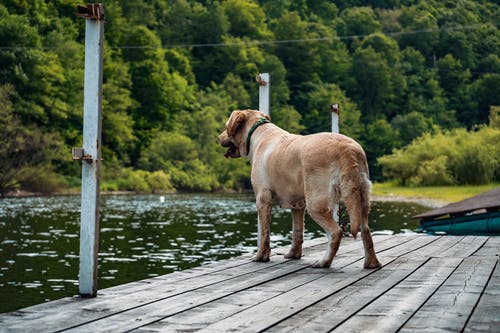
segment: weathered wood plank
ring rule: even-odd
[[[394,332],[405,323],[420,306],[431,296],[456,268],[462,260],[461,258],[431,258],[428,262],[403,281],[382,296],[378,298],[356,314],[335,328],[332,332]]]
[[[228,280],[192,291],[188,292],[164,299],[109,316],[101,320],[94,321],[81,326],[76,327],[67,331],[74,332],[88,332],[111,331],[118,332],[130,330],[150,322],[154,322],[188,309],[214,301],[231,294],[248,289],[253,286],[258,285],[305,268],[311,263],[303,261],[294,261],[280,267],[274,267],[270,269],[264,275],[260,272],[249,273],[244,277],[237,279]],[[95,309],[93,308],[87,310],[90,311]]]
[[[470,257],[465,259],[461,264],[446,281],[418,311],[409,321],[405,323],[400,332],[460,332],[463,328],[471,312],[478,300],[496,264],[496,260],[490,258]],[[432,318],[432,325],[429,325],[429,318]]]
[[[314,283],[305,284],[286,293],[259,304],[244,311],[239,312],[232,316],[208,326],[202,329],[201,332],[222,332],[226,331],[243,332],[252,332],[264,330],[283,318],[291,315],[327,296],[352,284],[373,272],[374,271],[362,269],[362,263],[358,261],[357,266],[353,265],[345,268],[336,273],[332,273],[315,280]]]
[[[252,307],[249,311],[243,311],[247,308],[238,308],[238,314],[244,318],[258,318],[257,323],[251,321],[248,325],[250,331],[255,330],[262,329],[278,318],[284,318],[293,314],[293,311],[299,311],[308,304],[316,302],[329,293],[323,288],[316,294],[312,293],[311,290],[317,290],[316,285],[321,279],[316,277],[310,281],[311,286],[300,285],[289,293],[277,296],[273,294],[269,297],[265,297],[261,294],[261,301],[257,307],[264,307],[255,314],[256,306]],[[386,243],[387,249],[381,246],[381,257],[388,261],[395,255],[405,255],[410,258],[413,250],[418,249],[421,256],[420,260],[423,261],[422,257],[426,257],[438,252],[447,250],[457,245],[464,237],[454,237],[432,238],[423,237],[406,243],[399,248],[395,248]],[[185,323],[203,321],[195,329],[201,329],[205,325],[218,321],[222,321],[223,318],[232,312],[225,307],[225,303],[221,303],[218,308],[220,315],[210,320],[210,315],[206,316],[200,316],[199,308],[195,308],[183,313],[158,322],[152,325],[144,327],[144,331],[153,330],[164,330],[168,328],[169,332],[181,317]],[[238,331],[245,330],[244,326],[232,327],[222,327],[217,323],[202,329],[208,331],[216,331],[229,329]],[[295,300],[291,314],[288,306],[281,310],[279,309],[281,304],[290,304],[290,299]],[[235,318],[231,317],[226,319],[232,324],[235,323],[241,323],[241,318]],[[292,277],[288,276],[282,279],[287,279],[290,284],[295,284]],[[249,292],[253,291],[261,292],[262,289],[256,288],[252,288]],[[210,304],[209,308],[211,312],[216,311]],[[271,322],[267,324],[263,317]],[[460,250],[464,246],[458,246]],[[364,280],[358,283],[362,285]],[[413,260],[413,265],[417,260]],[[267,298],[270,302],[265,302]],[[345,310],[340,313],[345,314]],[[185,327],[177,329],[187,329]],[[223,299],[227,301],[228,297]],[[306,305],[303,304],[305,299]],[[292,294],[296,294],[294,298]],[[234,302],[226,302],[232,304]],[[194,329],[193,325],[190,329]]]
[[[241,293],[232,294],[218,301],[188,310],[173,316],[168,317],[160,321],[144,327],[138,331],[160,331],[165,330],[172,331],[188,329],[192,330],[196,329],[200,329],[207,325],[223,319],[252,306],[277,296],[277,293],[283,293],[301,286],[309,282],[314,283],[318,279],[334,272],[338,272],[342,273],[346,266],[353,265],[360,266],[363,258],[363,253],[361,249],[358,254],[350,255],[346,254],[340,255],[336,258],[334,269],[312,269],[308,268],[298,272],[298,274],[288,275],[251,288],[242,292],[248,297],[257,299],[260,301],[253,304],[246,303],[241,305]],[[380,242],[377,247],[381,252],[394,248],[395,244],[405,241],[410,238],[394,237],[390,239],[396,239],[397,243],[392,241]],[[233,307],[234,304],[239,304],[239,307]]]
[[[283,272],[279,274],[287,274],[294,270],[300,269],[308,265],[306,261],[298,265],[286,265],[287,269],[280,270],[283,258],[281,262],[269,263],[253,263],[249,266],[247,271],[240,271],[240,275],[232,275],[217,272],[192,281],[187,280],[171,284],[160,285],[153,289],[149,289],[127,295],[121,295],[117,297],[96,298],[79,300],[66,304],[63,312],[58,308],[44,308],[44,311],[18,311],[8,315],[0,315],[1,324],[21,331],[32,326],[32,320],[36,319],[37,324],[43,325],[48,330],[59,330],[92,321],[131,309],[143,306],[149,308],[156,302],[168,302],[171,298],[173,303],[183,298],[185,293],[212,288],[223,288],[227,285],[231,285],[240,280],[241,275],[248,279],[248,283],[256,283],[256,276],[275,278],[276,272]],[[268,271],[268,275],[260,273],[264,269]],[[20,314],[24,320],[20,321]],[[203,301],[202,297],[197,300]]]
[[[500,255],[500,236],[490,236],[492,237],[488,237],[488,239],[484,245],[477,251],[472,255],[476,256],[489,256],[498,258]]]
[[[210,265],[205,269],[195,269],[166,275],[163,279],[153,278],[102,290],[98,293],[98,297],[85,299],[71,297],[40,304],[7,314],[0,314],[0,323],[10,323],[10,316],[13,322],[19,324],[19,319],[23,318],[26,323],[25,327],[29,327],[29,320],[46,320],[54,330],[65,329],[64,322],[58,320],[65,315],[60,313],[59,307],[64,307],[66,314],[74,312],[70,322],[71,326],[90,320],[109,315],[110,313],[119,312],[135,306],[168,297],[229,279],[238,275],[242,275],[262,269],[266,269],[275,265],[288,261],[279,256],[273,257],[273,261],[269,263],[254,263],[250,260],[250,256],[246,256],[221,262],[220,265]],[[86,312],[82,315],[76,314],[84,308],[94,307],[101,310],[90,313]],[[344,249],[349,252],[361,245],[351,241]],[[305,245],[310,244],[314,246],[323,242],[322,238],[309,241],[305,241]]]
[[[309,307],[292,317],[286,319],[270,329],[271,332],[283,332],[300,331],[315,332],[328,331],[359,311],[368,304],[391,288],[417,269],[427,261],[429,256],[437,252],[441,249],[445,250],[459,242],[462,237],[442,237],[423,248],[420,248],[417,256],[412,252],[407,253],[378,271],[364,279],[359,281],[345,289]]]
[[[224,296],[230,295],[238,291],[246,289],[263,283],[269,280],[272,281],[282,276],[287,276],[292,265],[296,265],[299,268],[292,270],[294,272],[307,267],[313,262],[312,257],[311,260],[292,261],[276,269],[276,273],[273,273],[273,267],[268,268],[265,272],[260,272],[250,273],[239,279],[234,279],[217,284],[212,284],[209,290],[217,290],[219,293],[207,294],[202,294],[206,288],[201,288],[193,292],[185,293],[181,296],[187,301],[182,302],[175,299],[177,296],[149,304],[143,306],[147,309],[138,308],[131,310],[134,312],[146,313],[141,316],[140,324],[143,325],[149,321],[153,322],[157,320],[157,312],[166,317],[176,313],[193,307],[194,300],[198,300],[198,305],[202,305],[211,300],[216,300]],[[363,242],[357,241],[353,241],[346,243],[341,252],[353,252],[353,256],[345,255],[342,259],[345,265],[362,259],[363,252],[360,248]],[[137,321],[129,322],[125,319],[132,315],[128,312],[119,313],[115,316],[106,316],[105,322],[116,321],[117,323],[113,324],[115,330],[120,330],[121,326],[129,329],[134,326],[133,324],[137,325]],[[89,330],[102,329],[104,326],[96,322],[83,326],[85,330]],[[175,312],[169,311],[168,307],[164,307],[164,302],[170,303],[175,302]],[[269,263],[253,263],[256,265],[265,265],[269,266]],[[392,241],[387,245],[393,247]],[[263,282],[257,282],[252,279],[256,279]],[[275,259],[279,261],[284,259]],[[78,327],[73,330],[79,330]],[[91,308],[95,309],[95,305]]]
[[[500,315],[499,317],[500,309],[500,260],[497,260],[496,266],[493,273],[490,278],[482,295],[466,325],[464,332],[500,332]]]
[[[235,280],[231,280],[230,287],[226,290],[224,290],[224,284],[211,284],[218,291],[213,296],[212,300],[233,293],[240,288],[243,289],[249,287],[249,281],[252,283],[248,276],[245,276],[245,279]],[[109,312],[105,314],[105,311],[111,308],[115,310],[118,307],[122,306],[122,303],[118,303],[112,306],[109,301],[104,309],[101,304],[98,306],[94,304],[91,307],[95,314],[100,317],[106,317],[106,322],[115,319]],[[360,258],[363,254],[361,241],[353,241],[351,240],[346,243],[339,252],[346,252],[344,253],[354,252],[358,257],[354,260],[360,260]],[[141,317],[141,323],[143,324],[148,322],[158,320],[154,315],[154,311],[149,311],[146,315]],[[176,311],[180,311],[188,309],[192,307],[191,303],[184,305],[181,303],[176,306]],[[130,308],[132,303],[138,304],[137,300],[134,299],[135,294],[129,296],[128,300],[125,304]],[[148,308],[158,307],[160,305],[153,304],[157,301],[149,303],[143,305]],[[312,262],[301,261],[302,268],[306,267],[312,263]],[[196,292],[202,292],[210,289],[210,287],[208,286],[203,288],[199,288]],[[161,299],[157,302],[171,302],[175,301],[168,299]],[[177,290],[183,286],[183,283],[177,283],[175,287]],[[256,265],[260,265],[269,266],[271,263],[253,263]],[[169,316],[176,313],[167,311],[163,316]],[[272,260],[285,262],[283,258],[279,257]],[[277,277],[268,274],[268,277],[271,281]],[[201,298],[208,301],[207,296],[202,294]],[[144,299],[144,292],[142,292],[140,296],[140,300]],[[258,272],[259,276],[265,276],[264,272]],[[126,322],[121,319],[117,319],[118,323]],[[89,322],[89,316],[85,317],[85,322]],[[228,272],[231,272],[242,267],[237,267]],[[117,313],[118,318],[123,315],[123,313]],[[389,242],[389,246],[393,246],[393,242]],[[125,316],[130,316],[127,310]],[[102,327],[102,325],[95,325],[96,327]],[[103,309],[101,310],[103,311],[97,312],[94,311]],[[192,286],[190,281],[188,286]],[[187,290],[188,296],[191,294]],[[223,273],[227,275],[228,271]],[[152,292],[156,291],[156,289],[150,291]],[[89,329],[93,329],[94,325]],[[202,301],[200,304],[204,304]],[[116,329],[119,329],[119,325]]]
[[[464,258],[469,256],[473,254],[484,245],[487,240],[487,237],[481,236],[465,236],[460,242],[453,247],[445,251],[437,253],[433,256],[438,257],[460,257]],[[446,236],[449,237],[454,237],[452,236]]]
[[[274,325],[284,319],[312,305],[375,272],[374,270],[367,270],[362,268],[362,262],[360,261],[355,264],[342,268],[337,274],[333,273],[323,276],[311,282],[300,286],[288,292],[261,303],[244,311],[241,311],[232,316],[208,326],[201,330],[203,332],[213,332],[230,331],[247,332],[264,330]],[[397,247],[392,247],[386,251],[382,251],[378,254],[382,262],[389,263],[395,260],[398,257],[394,253],[406,254],[431,242],[437,238],[419,237],[412,241],[404,243],[399,250]]]
[[[105,290],[96,299],[78,300],[69,298],[32,307],[8,314],[0,315],[0,331],[30,331],[41,328],[45,331],[66,330],[84,332],[104,331],[171,332],[200,330],[210,332],[231,330],[252,332],[260,330],[281,331],[375,331],[419,331],[423,327],[428,331],[456,330],[465,324],[468,331],[493,330],[498,326],[500,272],[498,268],[499,237],[393,235],[374,237],[377,254],[384,267],[378,270],[366,270],[362,268],[364,254],[361,239],[344,238],[331,269],[313,269],[308,266],[324,253],[325,238],[305,242],[303,259],[289,261],[282,258],[287,248],[274,249],[270,263],[251,263],[249,256],[233,259]]]

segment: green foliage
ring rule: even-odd
[[[48,133],[43,133],[40,128],[34,125],[27,127],[21,126],[20,119],[14,114],[11,97],[14,93],[13,87],[9,85],[2,85],[0,88],[0,128],[3,128],[0,132],[0,173],[0,193],[20,189],[27,189],[43,192],[51,192],[63,187],[62,177],[53,172],[53,163],[62,149],[55,135]]]
[[[132,2],[109,0],[104,3],[106,12],[103,99],[103,189],[145,191],[245,189],[250,187],[249,166],[244,160],[224,159],[224,150],[215,141],[231,110],[257,107],[258,99],[257,73],[271,73],[271,117],[275,123],[292,132],[306,134],[330,130],[329,104],[338,103],[341,109],[340,131],[360,141],[367,151],[372,179],[395,178],[406,184],[482,183],[500,178],[494,144],[498,125],[497,107],[500,103],[500,37],[497,19],[500,7],[496,0],[483,1],[317,0],[258,0],[197,1],[193,0],[140,0]],[[0,5],[0,118],[2,142],[0,149],[0,191],[23,189],[54,189],[78,185],[80,165],[70,159],[70,147],[81,145],[84,50],[84,20],[75,16],[74,0],[41,1],[5,0]],[[469,139],[458,142],[457,132]]]
[[[431,133],[435,128],[432,119],[427,118],[420,112],[413,111],[409,113],[404,115],[399,115],[394,118],[391,123],[392,127],[398,130],[401,139],[404,145],[411,143],[415,138],[419,137],[425,133]]]
[[[365,35],[373,33],[377,31],[381,26],[380,22],[376,19],[376,15],[371,7],[351,7],[353,8],[348,8],[343,11],[340,16],[343,22],[343,24],[339,27],[338,31],[340,35]]]
[[[490,114],[489,119],[489,127],[497,129],[500,129],[500,106],[491,106]]]
[[[391,125],[384,119],[379,119],[374,121],[368,125],[363,133],[361,141],[364,143],[365,151],[369,160],[372,164],[371,177],[376,180],[380,179],[381,175],[377,163],[380,163],[380,158],[378,161],[376,158],[390,152],[395,148],[400,146],[399,137],[397,131],[391,127]],[[378,168],[373,168],[374,164]]]
[[[500,137],[500,131],[494,128],[483,127],[476,131],[468,132],[463,129],[455,130],[449,133],[438,133],[434,135],[427,134],[415,140],[409,145],[402,149],[396,150],[391,154],[378,158],[378,162],[382,165],[385,176],[396,180],[403,185],[436,185],[463,184],[470,185],[485,184],[499,180],[500,160],[500,148],[498,144]]]

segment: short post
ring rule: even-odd
[[[259,84],[259,110],[267,115],[270,115],[270,77],[269,73],[261,73],[257,75],[256,80]]]
[[[340,110],[340,108],[338,104],[331,104],[330,107],[331,116],[332,120],[332,133],[339,133]],[[337,204],[334,208],[333,215],[335,222],[339,223],[340,218],[340,214],[339,207]]]
[[[339,133],[339,129],[340,113],[340,108],[338,104],[331,104],[330,107],[331,114],[332,120],[332,133]]]
[[[83,148],[73,148],[73,159],[83,160],[82,173],[81,202],[80,245],[79,290],[80,296],[93,297],[97,295],[97,273],[98,251],[99,221],[99,189],[101,154],[101,122],[102,94],[103,54],[104,9],[102,4],[97,3],[84,6],[77,6],[77,15],[86,19],[85,38],[84,102],[83,129]]]
[[[256,76],[256,80],[259,85],[259,110],[269,116],[270,114],[270,77],[269,73],[261,73]],[[260,220],[257,215],[258,221],[258,233],[257,246],[260,247],[261,241],[261,229]]]

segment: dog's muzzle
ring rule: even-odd
[[[224,155],[227,159],[229,157],[233,158],[237,158],[241,156],[241,155],[238,148],[234,144],[230,142],[229,145],[228,149]]]
[[[224,155],[224,157],[228,158],[229,157],[233,158],[237,158],[241,156],[239,149],[236,145],[229,140],[229,138],[225,132],[219,136],[219,142],[221,146],[226,147],[228,148]]]

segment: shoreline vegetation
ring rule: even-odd
[[[438,207],[453,202],[459,201],[493,189],[500,186],[499,182],[485,185],[436,186],[430,186],[414,187],[400,186],[390,182],[386,182],[384,183],[374,183],[372,190],[372,200],[377,201],[408,201],[420,203],[432,207]]]
[[[462,200],[490,190],[500,186],[500,183],[496,183],[484,185],[470,186],[466,185],[462,186],[440,186],[414,187],[400,186],[390,182],[374,183],[371,194],[371,201],[376,201],[413,202],[431,207],[439,207],[449,203]],[[51,193],[46,193],[22,191],[17,191],[5,193],[1,198],[13,198],[17,197],[75,195],[80,195],[80,189],[71,189],[69,190]],[[101,191],[101,195],[122,195],[145,194],[147,192],[129,191]],[[214,193],[252,193],[251,189],[243,192],[227,191],[211,192]],[[176,192],[171,192],[151,193],[155,194],[184,193],[181,191]]]
[[[107,0],[105,6],[106,18],[102,96],[102,159],[101,188],[102,192],[131,191],[138,193],[244,191],[250,188],[250,167],[244,159],[224,159],[224,149],[215,142],[232,110],[253,109],[259,105],[259,87],[254,77],[260,73],[269,73],[272,81],[270,115],[274,124],[292,133],[305,135],[331,131],[331,103],[340,106],[340,132],[358,141],[366,152],[372,182],[391,182],[410,187],[500,183],[500,39],[498,19],[500,4],[494,0],[344,1],[317,0],[313,1],[229,0],[222,1],[150,0],[125,1]],[[80,187],[81,163],[72,159],[71,149],[82,145],[85,36],[84,21],[76,15],[74,1],[29,1],[9,0],[0,2],[0,173],[0,194],[16,191],[66,193]]]

